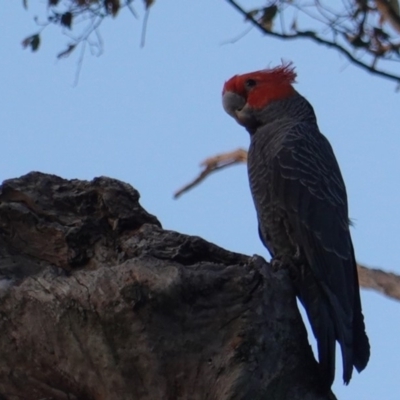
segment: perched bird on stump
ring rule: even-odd
[[[335,346],[337,341],[340,345],[343,362],[343,380],[347,385],[352,377],[353,366],[360,372],[366,367],[371,353],[362,313],[355,257],[349,229],[348,205],[345,185],[331,145],[319,129],[314,111],[309,102],[293,88],[296,75],[290,63],[278,67],[234,76],[225,83],[223,90],[223,104],[225,111],[249,131],[251,142],[248,154],[248,172],[251,190],[258,218],[260,238],[275,262],[289,267],[294,273],[294,284],[297,295],[306,310],[317,344],[321,376],[324,386],[328,388],[332,385],[335,373]]]

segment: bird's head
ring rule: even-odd
[[[288,64],[284,64],[275,68],[262,70],[240,75],[236,75],[225,82],[222,93],[223,97],[223,106],[226,112],[234,118],[240,124],[248,128],[255,124],[255,112],[262,110],[272,102],[293,96],[296,92],[292,86],[297,76],[291,63]]]

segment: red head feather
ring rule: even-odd
[[[271,69],[267,69],[253,72],[241,75],[235,75],[224,84],[223,93],[228,92],[233,92],[245,98],[249,106],[253,108],[259,109],[264,107],[272,101],[279,100],[292,96],[295,92],[291,84],[295,82],[296,74],[291,63]]]

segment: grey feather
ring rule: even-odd
[[[288,99],[274,102],[261,111],[247,110],[246,118],[250,123],[251,143],[248,156],[248,171],[251,190],[258,216],[260,236],[273,257],[291,260],[298,270],[298,276],[295,282],[298,296],[305,308],[318,344],[319,359],[322,375],[329,387],[333,383],[335,367],[335,341],[340,343],[343,361],[343,379],[346,384],[350,381],[354,364],[359,371],[366,367],[370,351],[362,313],[355,259],[350,233],[346,190],[338,164],[328,140],[320,133],[312,107],[305,98],[298,94]]]

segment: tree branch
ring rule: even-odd
[[[204,167],[203,171],[192,181],[184,186],[180,189],[175,192],[174,197],[175,199],[179,197],[183,194],[199,184],[208,176],[212,173],[224,168],[237,164],[242,163],[247,161],[247,152],[243,149],[238,149],[231,152],[221,154],[205,159],[200,165]]]
[[[371,73],[394,81],[400,84],[400,75],[396,75],[391,73],[375,69],[375,62],[370,65],[358,59],[349,51],[335,41],[332,41],[319,37],[315,31],[302,31],[296,30],[296,33],[290,34],[286,34],[272,31],[263,27],[254,17],[252,14],[246,11],[234,0],[225,0],[231,5],[241,14],[257,28],[266,35],[285,40],[292,40],[301,38],[310,40],[328,47],[336,49],[354,64]],[[335,32],[339,33],[345,37],[345,32]],[[375,57],[379,57],[375,53]]]
[[[379,269],[368,268],[359,264],[358,265],[358,273],[360,286],[364,288],[371,289],[375,290],[393,299],[400,301],[400,276],[393,273],[383,271]]]

